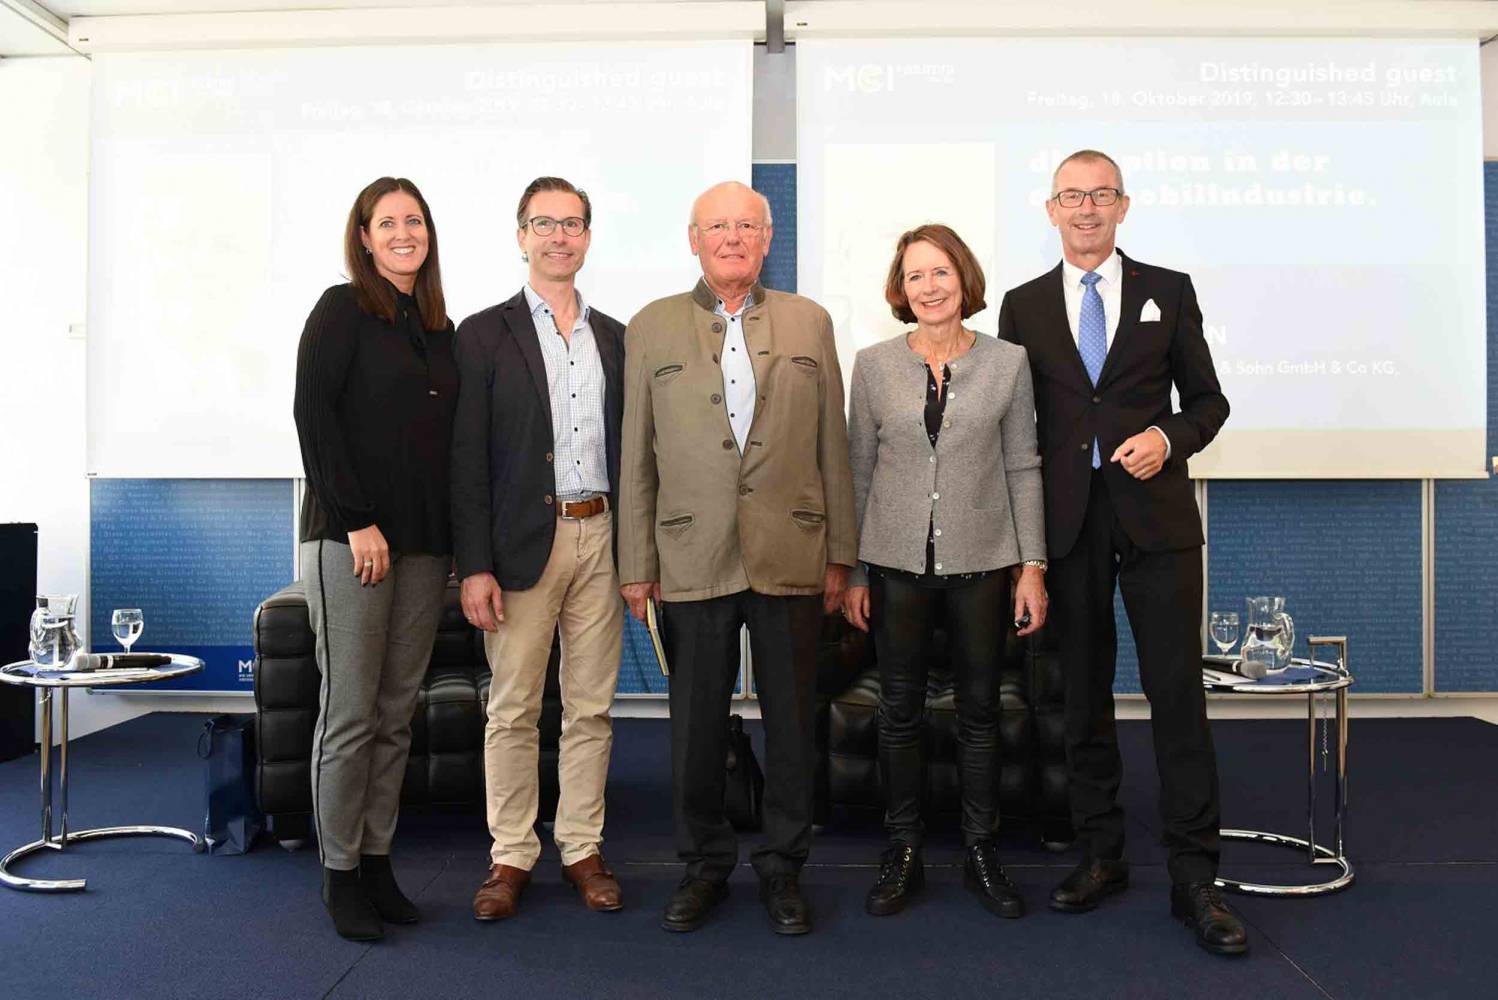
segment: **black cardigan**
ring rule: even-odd
[[[298,350],[294,411],[307,485],[301,523],[301,541],[324,539],[346,543],[349,531],[378,525],[393,554],[450,554],[449,469],[453,417],[460,383],[452,349],[453,324],[433,333],[423,329],[414,299],[398,293],[399,316],[393,324],[362,311],[349,284],[327,288],[307,319]]]

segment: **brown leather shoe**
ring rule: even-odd
[[[513,916],[517,909],[520,896],[530,879],[530,872],[511,866],[494,864],[475,896],[473,906],[475,919],[481,921],[495,921]]]
[[[593,911],[617,911],[623,907],[619,884],[611,872],[604,867],[601,857],[595,854],[571,865],[562,865],[563,880],[577,888],[586,906]]]

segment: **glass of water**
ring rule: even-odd
[[[1236,612],[1221,612],[1213,611],[1209,618],[1209,633],[1213,643],[1218,647],[1220,654],[1226,654],[1238,642],[1240,635],[1240,615]]]
[[[112,615],[111,623],[113,635],[127,653],[143,631],[143,615],[141,609],[115,609]]]

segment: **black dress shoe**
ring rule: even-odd
[[[727,884],[689,877],[682,879],[666,906],[662,923],[663,929],[674,932],[690,932],[701,926],[714,906],[728,895]]]
[[[1213,881],[1191,882],[1172,885],[1171,896],[1171,914],[1193,929],[1198,945],[1215,954],[1231,956],[1245,954],[1248,949],[1247,933],[1242,923],[1223,898],[1220,891]]]
[[[324,867],[322,874],[322,897],[338,935],[348,940],[363,942],[379,940],[383,935],[383,927],[379,916],[361,884],[358,869],[338,870]]]
[[[872,915],[891,915],[903,910],[910,898],[924,887],[924,871],[920,850],[908,844],[894,843],[882,853],[879,878],[866,897],[866,911]]]
[[[983,843],[967,848],[964,869],[964,886],[975,895],[986,909],[997,916],[1008,918],[1018,918],[1024,916],[1025,908],[1023,898],[1014,883],[1008,878],[998,860],[996,847],[990,843]]]
[[[765,905],[773,929],[777,934],[788,935],[805,934],[811,930],[811,920],[809,908],[800,890],[797,876],[790,874],[772,875],[761,881],[760,896]]]
[[[382,920],[389,923],[411,924],[419,921],[419,911],[412,901],[403,893],[395,879],[388,855],[362,855],[360,862],[360,880],[370,901]]]
[[[1049,905],[1051,909],[1063,912],[1079,913],[1093,910],[1105,896],[1121,891],[1128,886],[1128,863],[1122,860],[1096,859],[1084,859],[1050,894]]]

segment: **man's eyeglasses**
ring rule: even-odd
[[[526,224],[537,236],[544,237],[551,235],[559,225],[566,235],[575,237],[580,235],[588,228],[585,220],[579,217],[570,217],[559,220],[544,216],[537,216],[528,220]]]
[[[1060,206],[1068,208],[1079,208],[1086,199],[1090,197],[1094,206],[1099,208],[1108,207],[1116,203],[1123,194],[1117,188],[1106,187],[1087,191],[1068,189],[1057,192],[1052,197]]]
[[[761,236],[766,227],[764,224],[747,221],[730,222],[726,221],[717,221],[699,226],[699,232],[707,238],[713,240],[719,240],[727,237],[730,231],[736,232],[741,240],[748,241],[755,239]]]

